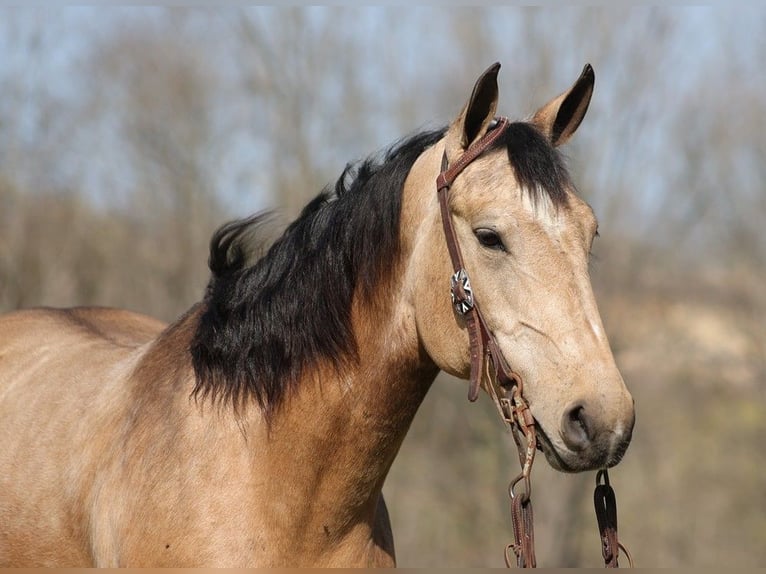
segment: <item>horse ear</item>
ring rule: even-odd
[[[498,100],[498,92],[497,75],[500,68],[500,63],[495,63],[483,72],[476,82],[469,100],[458,117],[449,128],[447,136],[454,142],[458,143],[460,148],[464,149],[485,134],[495,116]]]
[[[595,76],[594,71],[590,64],[586,64],[579,78],[570,89],[547,103],[535,113],[532,121],[549,139],[555,147],[566,143],[578,128],[587,111],[594,87]]]

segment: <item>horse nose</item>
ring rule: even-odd
[[[607,411],[600,401],[589,400],[583,397],[570,403],[564,410],[561,416],[559,435],[564,445],[569,451],[576,461],[572,466],[578,470],[610,467],[616,465],[622,458],[630,442],[635,418],[632,397],[628,394],[619,396],[617,408],[613,408],[614,412]]]
[[[571,404],[564,412],[561,423],[561,436],[567,447],[573,451],[582,451],[586,449],[591,445],[596,431],[595,425],[586,403],[583,401],[578,401]]]

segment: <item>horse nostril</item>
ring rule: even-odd
[[[592,438],[592,424],[589,420],[587,412],[584,405],[580,403],[576,403],[565,410],[562,418],[561,431],[562,438],[567,446],[571,449],[577,451],[583,450],[590,445]]]

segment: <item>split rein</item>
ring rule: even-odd
[[[437,192],[446,240],[454,272],[451,281],[452,302],[457,314],[465,320],[470,342],[471,369],[468,398],[472,402],[478,398],[479,387],[483,387],[492,398],[504,423],[511,431],[518,450],[521,471],[508,485],[514,541],[505,548],[505,558],[508,568],[513,564],[512,553],[518,567],[536,567],[531,496],[531,472],[538,444],[534,418],[523,396],[523,380],[507,364],[493,335],[488,328],[472,291],[470,280],[466,271],[449,208],[448,198],[451,185],[459,174],[493,144],[508,129],[508,118],[500,117],[487,133],[467,148],[450,166],[445,152],[442,159],[441,171],[437,179]],[[632,568],[633,563],[629,553],[618,540],[616,501],[614,492],[609,483],[608,472],[604,469],[597,473],[594,501],[602,546],[602,553],[606,567],[618,567],[619,549],[624,551]]]

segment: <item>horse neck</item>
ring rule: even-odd
[[[321,500],[326,500],[328,506],[373,513],[385,478],[415,415],[439,370],[420,344],[411,301],[406,291],[413,272],[409,256],[413,242],[411,237],[402,237],[402,249],[397,261],[392,263],[386,274],[386,283],[370,298],[358,296],[352,308],[352,323],[357,346],[357,357],[339,370],[329,366],[321,367],[308,374],[295,393],[277,414],[271,429],[268,444],[273,463],[303,475],[312,493],[313,504],[322,507]],[[405,196],[403,211],[410,217],[414,208],[410,203],[422,203],[422,199]],[[411,230],[403,218],[402,225]]]
[[[298,483],[303,479],[310,492],[309,502],[316,507],[331,507],[349,514],[339,520],[354,521],[374,511],[383,483],[417,410],[437,373],[437,368],[420,350],[414,325],[410,325],[397,305],[393,302],[374,311],[361,305],[355,307],[353,317],[359,357],[339,372],[331,367],[318,369],[308,374],[295,395],[288,400],[273,421],[268,442],[270,462],[290,469]]]
[[[206,404],[188,400],[194,382],[191,367],[183,351],[187,350],[201,308],[196,308],[158,340],[147,361],[146,380],[156,380],[155,370],[168,369],[166,354],[180,349],[177,367],[166,375],[176,383],[162,385],[172,407],[182,411],[184,424],[191,426],[183,436],[218,436],[214,444],[227,446],[209,454],[217,459],[228,457],[242,463],[241,471],[252,474],[252,480],[243,475],[240,483],[253,491],[249,493],[251,510],[262,515],[280,515],[281,528],[295,532],[328,530],[334,533],[374,524],[382,486],[416,412],[439,370],[420,345],[411,301],[405,290],[413,271],[409,256],[414,241],[404,235],[399,256],[386,271],[386,281],[373,295],[355,297],[351,312],[357,354],[339,367],[321,363],[306,371],[302,380],[276,410],[269,422],[254,404],[237,415],[222,405],[218,414]],[[420,203],[421,199],[405,197],[403,212],[410,221],[417,207],[406,202]],[[410,223],[402,217],[402,228],[411,229]]]

